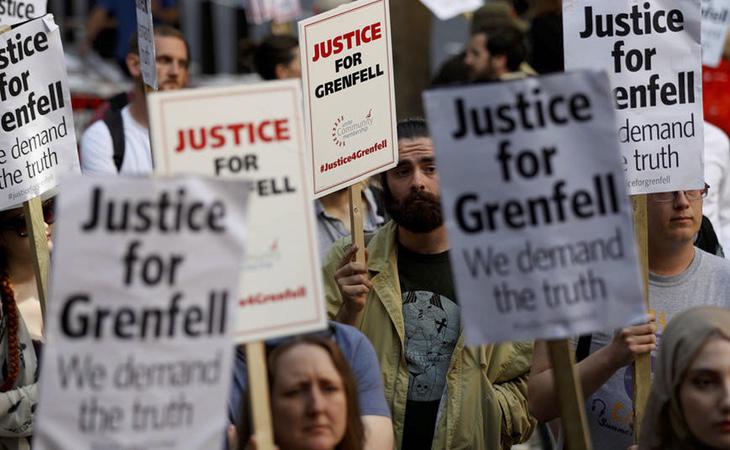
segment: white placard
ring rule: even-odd
[[[717,67],[720,63],[725,44],[726,37],[730,26],[730,0],[702,0],[702,36],[703,64],[712,67]]]
[[[420,0],[439,20],[448,20],[461,14],[474,11],[484,5],[484,0]]]
[[[46,14],[47,0],[0,0],[0,27],[7,25],[12,25],[45,15]]]
[[[158,88],[157,82],[156,63],[156,57],[151,0],[136,0],[136,11],[139,55],[143,80],[145,84],[155,90]]]
[[[614,133],[614,119],[606,74],[595,72],[577,72],[476,87],[430,91],[423,95],[435,146],[441,182],[442,200],[449,236],[451,262],[468,343],[473,345],[499,341],[564,338],[624,325],[643,316],[643,302],[628,198],[625,190],[619,152]]]
[[[305,115],[308,133],[307,145],[311,154],[313,171],[310,180],[316,198],[349,186],[396,165],[398,159],[393,69],[392,65],[389,2],[385,0],[361,0],[299,22],[300,49],[305,103]]]
[[[620,142],[629,194],[641,194],[704,187],[703,166],[703,137],[702,80],[700,34],[700,0],[657,0],[647,1],[625,0],[571,0],[563,3],[565,62],[566,70],[580,68],[604,69],[608,72],[613,90],[618,121],[615,133]]]
[[[47,338],[43,354],[38,422],[33,443],[35,449],[95,450],[100,449],[221,449],[227,416],[225,405],[230,386],[233,350],[231,334],[245,234],[244,211],[246,188],[243,183],[189,178],[159,180],[136,178],[75,176],[64,182],[59,201],[51,295],[48,305]]]
[[[305,152],[303,123],[301,113],[301,89],[298,79],[252,85],[190,90],[149,95],[149,105],[153,145],[157,174],[189,173],[247,179],[253,191],[249,204],[249,228],[251,237],[242,276],[242,285],[236,325],[235,338],[237,342],[248,342],[323,328],[327,325],[311,194],[305,181],[310,172]]]
[[[15,206],[56,187],[61,175],[79,172],[79,166],[71,101],[60,34],[51,14],[17,26],[0,38],[0,147],[0,210]]]
[[[257,24],[262,24],[269,21],[276,23],[286,23],[297,19],[301,14],[300,0],[244,0],[246,14],[248,21]]]

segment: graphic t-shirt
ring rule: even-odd
[[[727,293],[730,288],[730,261],[709,254],[699,249],[695,249],[695,256],[689,267],[679,275],[667,277],[650,274],[649,283],[650,304],[657,317],[657,342],[661,346],[661,335],[668,322],[677,314],[695,306],[716,306],[728,308],[730,304]],[[628,448],[632,444],[633,428],[633,371],[630,365],[620,369],[597,391],[588,400],[586,406],[587,416],[594,450],[611,450]],[[611,342],[613,332],[593,333],[591,344],[591,354]],[[654,354],[652,354],[652,369],[654,365]]]
[[[409,385],[403,436],[402,450],[422,450],[431,448],[440,403],[446,384],[446,374],[449,368],[452,354],[460,333],[460,309],[456,299],[448,252],[430,255],[418,254],[398,246],[398,269],[402,294],[405,331],[406,360],[409,374]]]

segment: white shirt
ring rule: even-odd
[[[704,148],[705,166],[704,170],[705,180],[710,186],[708,196],[704,199],[703,212],[710,220],[718,238],[726,253],[730,247],[730,181],[728,177],[730,169],[730,141],[725,133],[717,127],[704,121]]]
[[[82,172],[86,174],[118,174],[113,158],[113,145],[110,132],[103,120],[99,120],[90,126],[83,134],[80,147],[80,160]],[[152,157],[148,129],[133,119],[129,111],[129,106],[125,106],[121,112],[124,130],[125,148],[124,157],[120,172],[124,174],[144,175],[153,173]]]

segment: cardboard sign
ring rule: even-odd
[[[307,144],[311,153],[313,171],[308,183],[312,184],[315,197],[320,197],[351,185],[395,166],[398,159],[393,71],[392,66],[389,2],[385,0],[361,0],[299,22],[300,50],[304,90],[306,123],[309,134]]]
[[[0,28],[4,25],[12,25],[45,15],[46,13],[47,0],[0,0]]]
[[[513,340],[556,339],[622,326],[643,316],[642,295],[630,212],[614,130],[615,122],[606,75],[595,72],[579,72],[468,88],[429,91],[423,95],[435,146],[441,182],[442,202],[449,234],[450,256],[468,344]]]
[[[151,0],[136,0],[136,11],[138,38],[139,55],[143,80],[145,84],[155,90],[157,89],[156,57]]]
[[[297,19],[301,14],[301,6],[299,0],[249,0],[244,2],[246,14],[248,21],[257,24],[262,24],[272,20],[275,23],[286,23]]]
[[[421,0],[421,3],[425,5],[439,20],[447,20],[457,16],[463,13],[472,12],[484,5],[484,0]]]
[[[231,377],[233,349],[231,343],[232,321],[245,237],[244,210],[246,189],[243,183],[188,178],[159,180],[133,178],[76,176],[65,182],[59,200],[53,277],[47,324],[48,339],[43,354],[38,423],[34,436],[34,448],[88,450],[105,448],[184,449],[221,448],[227,421],[225,406]]]
[[[730,0],[702,0],[702,38],[701,38],[703,53],[702,52],[703,64],[712,67],[717,67],[720,63],[728,31],[730,27]]]
[[[650,2],[585,0],[570,0],[563,3],[565,62],[566,69],[589,68],[606,70],[611,81],[618,123],[614,134],[620,141],[629,194],[641,194],[703,187],[703,122],[699,0],[654,0]]]
[[[56,187],[61,174],[79,172],[79,166],[71,102],[59,30],[50,14],[13,28],[0,39],[0,100],[3,107],[0,111],[0,210],[10,208]]]
[[[183,173],[246,179],[253,192],[249,204],[249,227],[251,239],[242,275],[242,287],[237,316],[235,336],[237,342],[250,342],[278,336],[315,330],[327,326],[311,194],[306,183],[306,174],[310,173],[304,150],[304,135],[301,113],[301,91],[298,79],[250,85],[151,94],[148,99],[156,170],[159,174],[178,174]]]

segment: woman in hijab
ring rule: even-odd
[[[669,323],[663,335],[656,362],[654,379],[640,438],[639,450],[730,450],[730,310],[712,307],[702,307],[688,310],[677,316]]]

